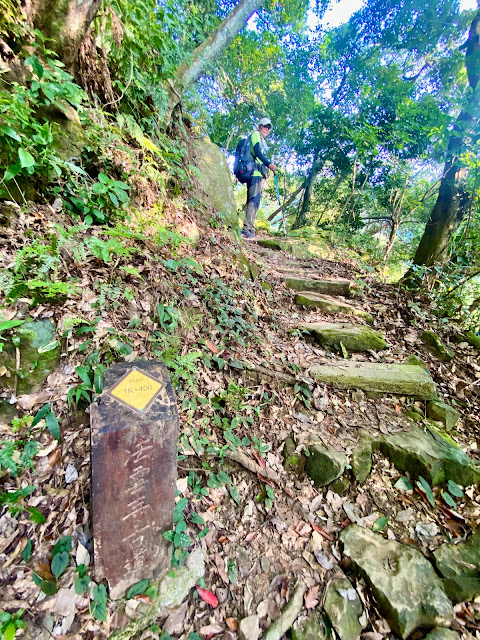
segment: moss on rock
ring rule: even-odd
[[[342,302],[329,297],[310,292],[300,292],[295,297],[295,303],[300,306],[311,307],[320,309],[323,313],[330,314],[341,314],[361,317],[370,323],[374,322],[372,316],[367,312],[356,308],[351,305]]]
[[[443,362],[448,362],[453,359],[455,355],[452,350],[445,347],[437,335],[432,331],[424,331],[421,336],[422,341],[425,345],[429,352]]]
[[[427,415],[431,420],[438,421],[443,423],[447,431],[450,431],[457,423],[461,416],[461,414],[455,409],[444,403],[437,401],[430,401],[427,406]]]
[[[296,277],[293,277],[285,279],[284,283],[287,288],[297,291],[307,291],[334,296],[336,295],[347,296],[351,295],[352,282],[345,279],[333,280],[308,279]]]
[[[363,352],[371,350],[378,351],[386,348],[386,342],[380,334],[369,327],[364,325],[355,325],[343,323],[311,323],[300,326],[301,331],[308,331],[320,344],[330,347],[340,347],[341,343],[348,352]]]

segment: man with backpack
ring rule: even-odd
[[[259,122],[258,129],[247,137],[241,140],[237,147],[235,155],[234,173],[240,182],[247,185],[247,198],[245,218],[242,236],[247,239],[255,238],[255,231],[254,227],[256,215],[260,204],[262,189],[262,181],[268,177],[270,168],[276,174],[277,166],[269,160],[266,155],[268,148],[265,140],[271,129],[271,120],[263,117]]]

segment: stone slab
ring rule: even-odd
[[[352,282],[345,279],[332,280],[318,279],[309,279],[296,277],[285,278],[284,283],[287,288],[297,291],[308,291],[333,296],[338,295],[343,296],[347,296],[351,295]]]
[[[444,403],[437,401],[431,401],[427,406],[427,416],[434,421],[438,421],[443,423],[447,431],[450,431],[457,423],[461,416],[461,414],[455,409]]]
[[[356,640],[360,635],[363,629],[366,625],[360,621],[363,613],[363,607],[357,592],[347,578],[334,578],[327,587],[325,597],[324,609],[328,616],[336,632],[341,640]]]
[[[341,314],[360,317],[364,318],[367,322],[372,323],[373,321],[371,314],[363,310],[358,309],[351,305],[340,301],[334,298],[306,291],[300,292],[295,296],[295,302],[298,306],[302,306],[316,308],[324,313],[333,315],[337,314]]]
[[[308,331],[320,344],[330,347],[340,347],[340,342],[348,352],[363,352],[371,350],[378,351],[386,348],[386,343],[381,334],[377,332],[365,325],[357,325],[345,323],[336,323],[321,322],[317,323],[308,323],[300,326],[301,331]]]
[[[379,363],[348,362],[343,361],[336,365],[316,365],[310,369],[310,374],[317,380],[342,389],[360,389],[368,391],[411,396],[428,399],[435,394],[435,385],[429,373],[417,366]]]
[[[380,610],[389,623],[393,631],[403,638],[407,638],[415,629],[448,626],[454,616],[453,606],[446,595],[441,582],[429,561],[416,548],[385,539],[380,535],[356,525],[350,525],[340,533],[340,540],[343,544],[345,554],[360,572],[372,590]]]
[[[176,484],[179,418],[175,399],[165,365],[154,361],[133,363],[117,363],[107,371],[104,379],[105,391],[90,408],[93,524],[96,580],[107,579],[110,587],[110,596],[115,599],[124,595],[127,588],[142,579],[159,577],[170,568],[171,547],[162,537],[163,532],[172,528]]]

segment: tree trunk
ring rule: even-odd
[[[348,211],[349,206],[354,197],[355,193],[356,180],[357,172],[357,162],[356,157],[354,160],[352,174],[352,180],[351,191],[345,203],[340,217],[343,218]]]
[[[314,185],[316,177],[321,171],[324,165],[323,161],[319,162],[317,155],[314,159],[313,163],[304,183],[305,192],[304,192],[302,201],[298,211],[296,219],[292,227],[293,229],[297,229],[307,224],[307,216],[309,209]]]
[[[287,197],[282,206],[278,208],[268,217],[268,221],[272,221],[281,211],[283,207],[284,211],[286,207],[291,204],[302,190],[305,189],[305,181],[292,193]]]
[[[47,45],[56,51],[63,63],[70,69],[74,66],[80,45],[91,23],[101,6],[103,0],[35,0],[27,6],[27,17],[44,36],[52,40]]]
[[[169,102],[167,114],[168,121],[173,110],[180,101],[183,95],[190,87],[205,71],[210,63],[220,56],[231,43],[239,32],[245,25],[248,20],[262,5],[265,0],[241,0],[238,4],[211,34],[208,38],[195,49],[190,57],[181,64],[176,71],[175,75],[167,87],[169,95]]]
[[[431,266],[435,264],[444,264],[448,259],[448,249],[450,239],[460,225],[465,214],[468,201],[468,195],[465,190],[465,180],[469,171],[459,158],[472,137],[476,135],[475,130],[480,114],[480,93],[477,88],[480,75],[480,12],[473,19],[467,42],[463,46],[466,50],[466,66],[469,83],[472,90],[468,98],[464,110],[460,113],[449,141],[447,157],[437,199],[432,211],[413,261],[415,265]],[[411,277],[410,271],[406,277]]]
[[[317,221],[316,226],[320,226],[322,220],[324,216],[338,189],[340,185],[344,178],[343,172],[339,172],[339,175],[335,184],[334,188],[330,194],[321,212]]]

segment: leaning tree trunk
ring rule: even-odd
[[[205,71],[210,63],[220,56],[231,43],[239,32],[245,25],[248,20],[262,5],[265,0],[241,0],[238,4],[210,35],[194,50],[192,55],[179,66],[174,77],[167,87],[169,102],[166,117],[168,121],[173,110],[180,101],[183,95],[190,87]]]
[[[101,6],[103,0],[35,0],[27,6],[27,17],[44,36],[52,40],[47,45],[54,50],[69,69],[73,67],[76,61],[79,48],[88,28]]]
[[[444,264],[448,258],[449,241],[462,222],[466,209],[465,205],[468,200],[468,195],[465,189],[465,182],[468,171],[460,157],[471,137],[476,136],[475,128],[479,120],[480,112],[480,93],[479,89],[480,67],[480,12],[475,17],[470,28],[469,37],[465,45],[466,51],[466,66],[471,93],[467,100],[466,106],[457,119],[448,147],[447,157],[437,199],[430,216],[413,261],[415,265],[431,266],[435,264]],[[411,277],[410,271],[405,277]]]
[[[319,162],[317,157],[315,157],[311,168],[304,182],[305,188],[302,201],[300,206],[294,223],[292,227],[293,229],[297,229],[307,224],[307,216],[310,206],[315,180],[317,176],[322,170],[324,163],[323,161]]]

